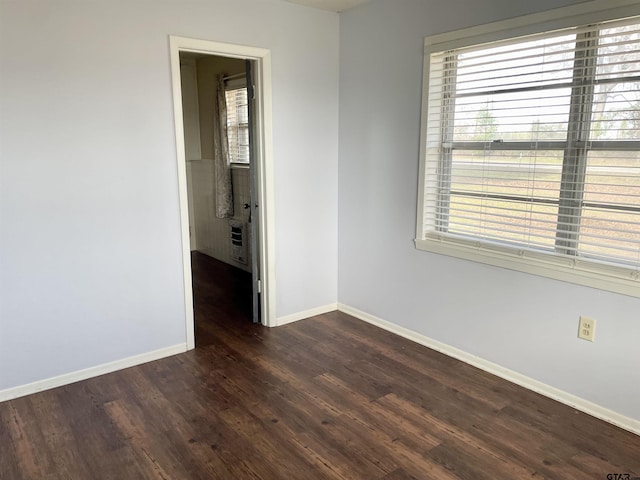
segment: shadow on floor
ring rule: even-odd
[[[210,345],[212,340],[208,326],[215,325],[242,326],[252,322],[252,279],[250,273],[220,261],[195,250],[191,255],[195,319],[196,341],[196,347]]]

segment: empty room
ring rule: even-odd
[[[0,476],[1,480],[106,479],[631,479],[640,477],[640,4],[639,0],[0,0]]]

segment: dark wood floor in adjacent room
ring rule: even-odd
[[[272,330],[250,323],[244,303],[214,283],[217,276],[229,285],[243,276],[196,254],[194,262],[198,347],[195,351],[0,404],[0,476],[1,480],[272,479],[494,479],[607,479],[610,473],[628,473],[630,478],[640,475],[640,437],[615,427],[341,313],[330,313]]]

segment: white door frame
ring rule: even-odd
[[[176,144],[182,250],[187,350],[195,348],[195,335],[192,278],[190,251],[188,197],[182,109],[180,68],[179,52],[192,52],[251,60],[255,61],[254,79],[256,87],[256,147],[255,170],[256,194],[258,201],[258,220],[261,293],[261,319],[265,326],[276,326],[275,309],[274,213],[273,177],[271,62],[270,50],[261,48],[216,42],[169,35]]]

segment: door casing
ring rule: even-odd
[[[261,290],[261,319],[265,326],[276,326],[275,307],[274,214],[272,128],[271,54],[269,49],[169,35],[177,165],[184,294],[186,341],[188,350],[195,348],[195,335],[192,279],[190,251],[188,196],[182,106],[179,52],[190,52],[249,60],[253,60],[255,67],[253,78],[256,92],[255,113],[255,179],[258,219],[258,234],[259,263]]]

